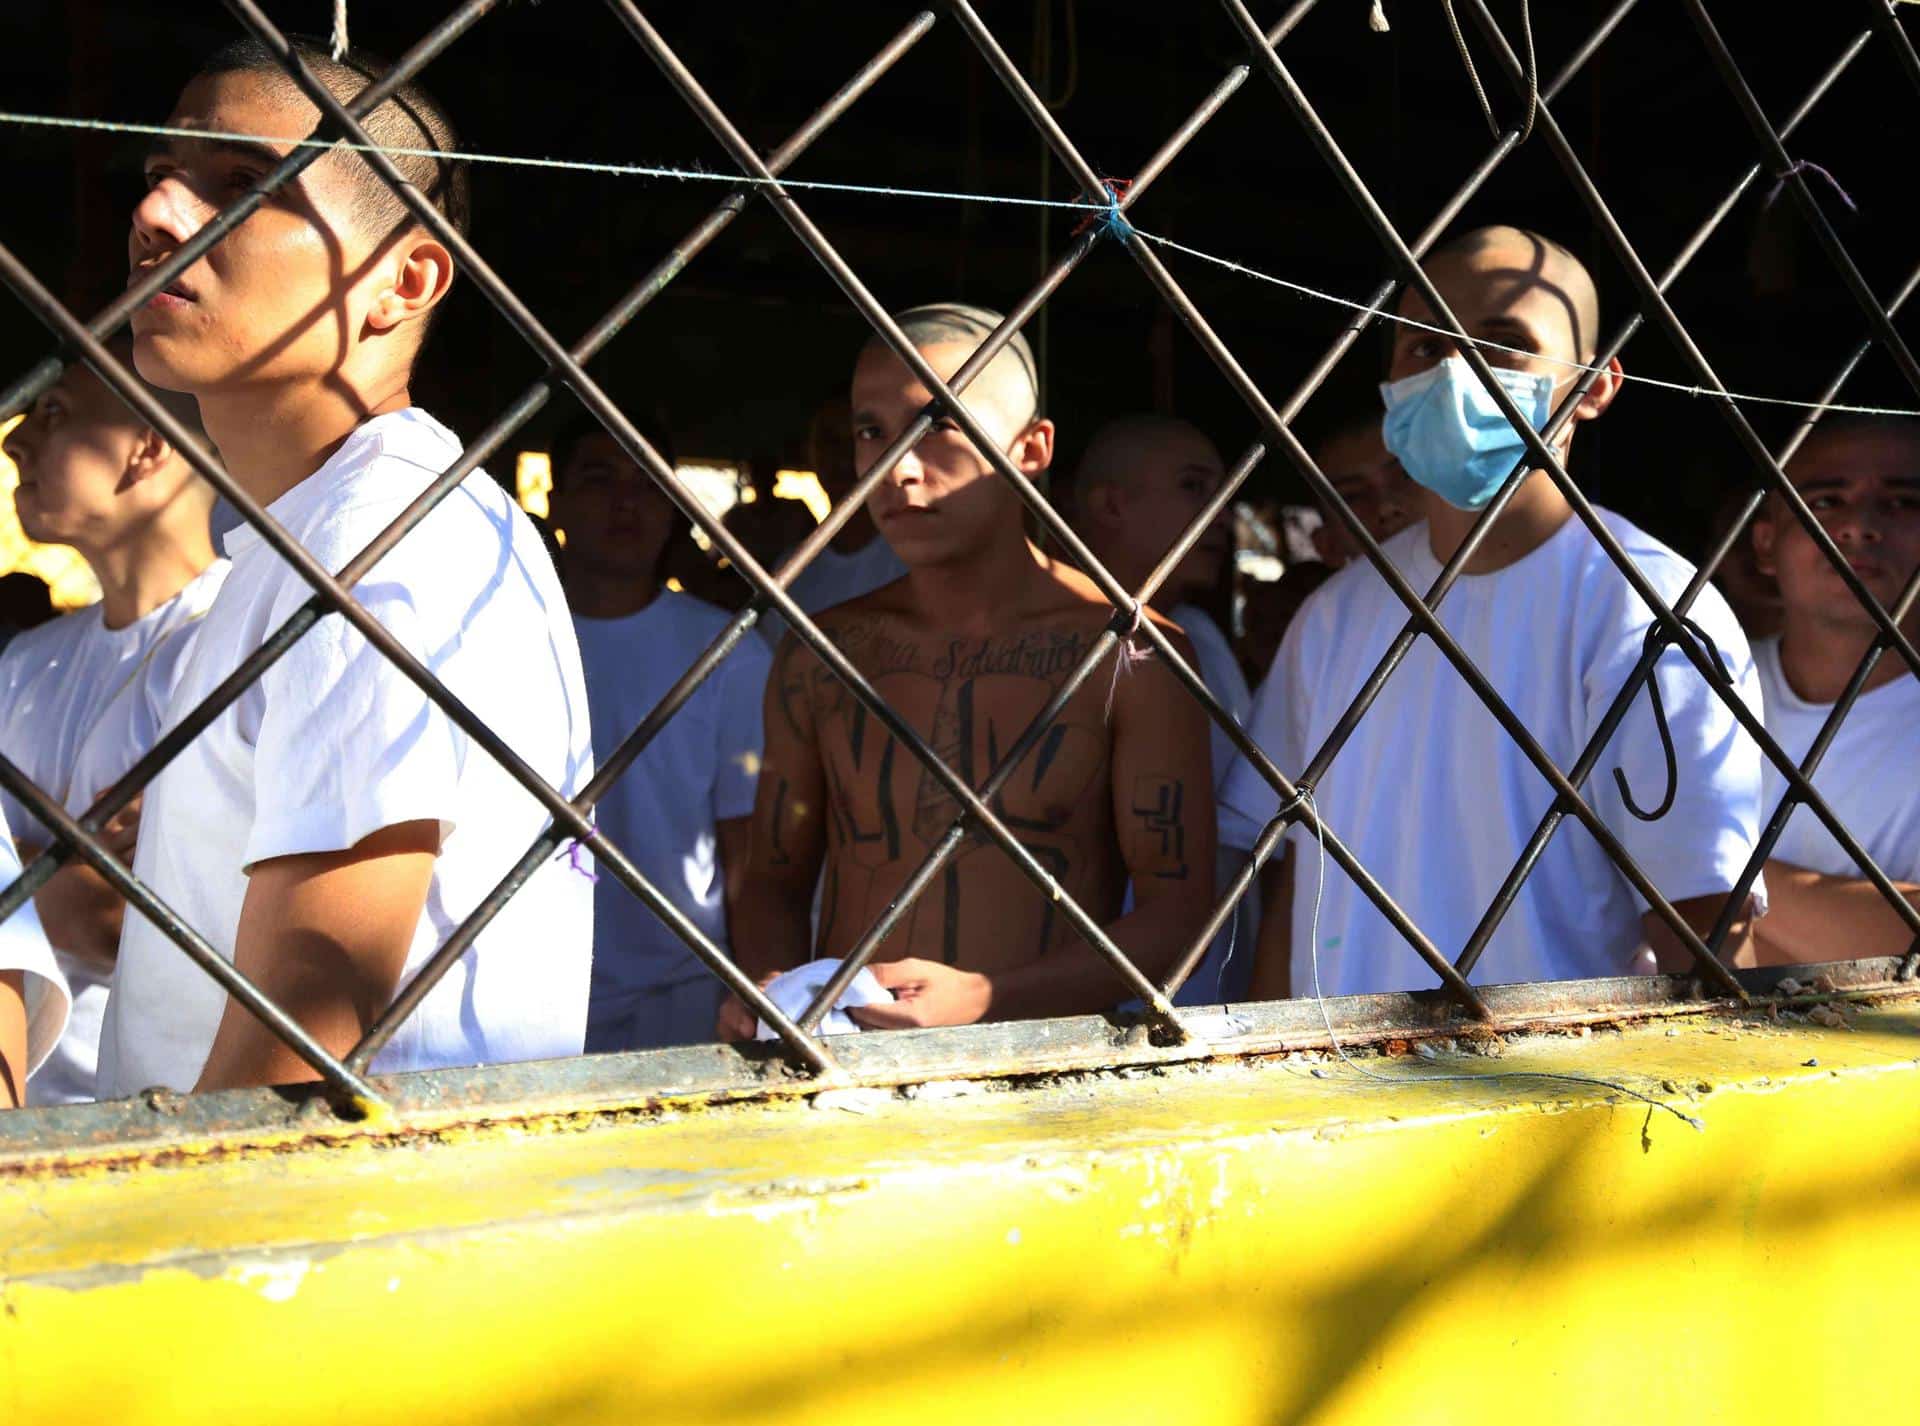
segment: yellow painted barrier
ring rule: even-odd
[[[1065,1423],[1911,1421],[1910,1308],[1920,1236],[1920,1007],[1895,1001],[1833,1029],[1700,1015],[1613,1031],[1519,1038],[1502,1058],[1368,1059],[1381,1085],[1336,1060],[1296,1055],[916,1091],[844,1090],[806,1100],[601,1112],[413,1136],[190,1147],[106,1169],[75,1161],[0,1175],[0,1399],[6,1423],[346,1422]],[[1528,1071],[1617,1077],[1699,1116],[1705,1132],[1601,1090],[1548,1080],[1419,1081]]]

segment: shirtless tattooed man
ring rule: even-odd
[[[952,420],[943,418],[895,467],[868,502],[879,531],[909,570],[905,577],[817,616],[821,629],[960,776],[979,787],[1112,619],[1112,607],[1086,576],[1044,555],[1026,538],[1021,500]],[[1213,896],[1215,828],[1206,718],[1162,660],[1135,655],[1118,672],[1110,661],[1085,682],[992,802],[997,815],[1150,978],[1164,974],[1205,922]],[[791,633],[778,650],[765,704],[766,738],[748,880],[752,894],[732,940],[742,968],[762,979],[818,956],[845,957],[957,817],[960,806]],[[1097,1012],[1125,995],[1116,974],[1000,847],[973,835],[880,948],[872,970],[895,1000],[850,1012],[867,1028],[897,1028]],[[1038,477],[1052,459],[1054,424],[1038,416],[1033,353],[1017,336],[961,398],[1019,471]],[[857,467],[864,472],[931,401],[906,364],[875,339],[859,355],[851,390]],[[943,380],[956,371],[1001,319],[981,309],[942,304],[904,312],[897,322]],[[723,1039],[751,1035],[750,1013],[732,1001],[720,1017]],[[1177,628],[1147,611],[1189,660],[1194,656]],[[821,889],[817,937],[811,926],[816,886]]]

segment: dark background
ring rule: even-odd
[[[593,364],[615,397],[670,423],[682,456],[797,465],[808,413],[843,384],[866,327],[819,267],[764,205],[755,205]],[[483,20],[425,73],[478,151],[726,169],[726,157],[611,16],[589,0],[521,1]],[[1757,152],[1680,4],[1644,0],[1555,106],[1557,114],[1648,266],[1658,273]],[[1490,134],[1436,2],[1387,0],[1390,34],[1369,31],[1366,0],[1325,0],[1285,44],[1283,55],[1384,207],[1410,237],[1488,149]],[[1138,226],[1317,288],[1359,298],[1386,274],[1385,258],[1268,81],[1257,71],[1132,214]],[[1225,15],[1206,1],[984,0],[980,11],[1014,58],[1040,75],[1066,130],[1101,171],[1125,177],[1245,54]],[[792,177],[1021,195],[1072,196],[1072,184],[952,20],[946,18],[790,172]],[[477,167],[475,243],[557,335],[571,342],[720,197],[717,185]],[[1734,389],[1796,398],[1814,395],[1867,328],[1786,195],[1767,209],[1765,181],[1746,198],[1671,293],[1697,341]],[[1173,408],[1211,430],[1230,460],[1256,435],[1253,420],[1122,251],[1103,245],[1049,304],[1038,337],[1065,464],[1100,420],[1133,408]],[[9,110],[159,121],[196,62],[239,30],[214,0],[11,0],[0,23]],[[745,2],[655,7],[655,22],[750,140],[771,149],[912,15],[910,4]],[[1069,215],[982,204],[802,192],[802,203],[882,301],[896,307],[943,297],[1010,306],[1068,241]],[[0,125],[8,185],[0,238],[81,311],[91,314],[123,284],[125,235],[145,140]],[[1919,97],[1876,39],[1789,147],[1828,169],[1859,206],[1855,214],[1822,185],[1819,197],[1878,292],[1892,292],[1916,257],[1907,214]],[[1574,470],[1589,492],[1689,551],[1696,548],[1713,503],[1751,469],[1716,410],[1702,399],[1632,386],[1576,450]],[[1167,264],[1277,405],[1344,323],[1342,310],[1168,254]],[[429,354],[418,394],[457,429],[471,433],[539,372],[531,353],[469,283],[457,290]],[[1776,123],[1867,20],[1866,3],[1718,6],[1717,20]],[[1632,293],[1539,135],[1509,160],[1461,220],[1535,226],[1591,258],[1610,331],[1633,308]],[[352,0],[354,43],[397,55],[446,11],[440,0]],[[1543,85],[1608,8],[1592,0],[1533,6]],[[1372,394],[1381,346],[1368,338],[1308,414],[1308,425]],[[9,377],[50,348],[33,319],[0,297],[0,341]],[[1626,351],[1628,370],[1692,382],[1670,344],[1650,327]],[[1876,353],[1846,399],[1920,405]],[[327,0],[279,0],[266,8],[284,27],[322,34],[331,21]],[[1496,114],[1511,118],[1520,106],[1463,13]],[[1295,476],[1269,461],[1254,493],[1302,498]],[[1764,434],[1782,434],[1783,417],[1755,407]],[[1517,43],[1516,0],[1494,0]],[[1270,24],[1280,4],[1253,7]]]

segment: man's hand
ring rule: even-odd
[[[100,837],[114,856],[124,862],[130,863],[136,846],[144,793],[137,795],[101,828]]]
[[[749,1041],[756,1038],[759,1019],[737,994],[729,994],[722,1003],[717,1019],[716,1038],[723,1043]],[[762,991],[782,972],[769,971],[758,978],[757,985]]]
[[[987,976],[931,961],[911,958],[898,961],[874,964],[870,968],[876,980],[894,995],[894,1002],[846,1009],[847,1015],[865,1029],[896,1029],[977,1023],[987,1015],[993,1000],[993,984]]]
[[[1697,967],[1691,953],[1677,935],[1655,913],[1648,912],[1641,916],[1647,944],[1652,953],[1659,973],[1684,975],[1694,973]],[[1739,917],[1733,921],[1720,953],[1721,962],[1731,968],[1748,968],[1755,964],[1752,931],[1753,898],[1749,896]],[[1675,911],[1703,940],[1709,935],[1723,908],[1725,895],[1713,895],[1678,900],[1672,903]]]
[[[96,869],[76,857],[56,871],[34,896],[35,906],[50,941],[63,951],[83,959],[103,973],[113,970],[127,903]],[[130,866],[137,840],[142,800],[138,796],[104,825],[99,834],[110,853]],[[24,843],[21,847],[23,861],[39,850]]]
[[[15,1108],[25,1101],[26,1064],[28,1052],[28,1028],[24,1002],[24,974],[18,970],[0,971],[0,1109]]]

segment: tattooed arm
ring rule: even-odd
[[[802,964],[811,957],[811,909],[825,845],[826,782],[809,699],[809,684],[819,666],[816,657],[790,634],[783,639],[765,690],[763,760],[758,783],[744,878],[744,894],[729,902],[730,940],[737,964],[754,979]]]

